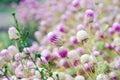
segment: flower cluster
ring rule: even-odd
[[[8,49],[5,49],[0,52],[0,66],[0,79],[3,80],[60,80],[120,80],[120,16],[119,11],[120,5],[119,0],[104,0],[106,1],[98,0],[46,0],[42,2],[35,0],[22,0],[18,8],[18,18],[21,22],[26,24],[32,22],[37,22],[38,26],[38,31],[33,33],[36,39],[31,46],[28,46],[26,39],[28,35],[27,32],[24,36],[14,15],[16,23],[16,27],[12,27],[8,29],[9,38],[14,41],[16,44],[8,47]]]

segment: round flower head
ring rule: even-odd
[[[65,25],[61,24],[60,23],[57,27],[58,31],[64,33],[66,32]]]
[[[112,27],[114,30],[115,31],[120,31],[120,24],[118,23],[114,23]]]
[[[68,52],[66,48],[62,47],[61,46],[58,52],[59,56],[63,58],[66,57]]]
[[[6,61],[10,61],[13,57],[13,55],[9,53],[7,49],[3,49],[0,53],[0,56]]]
[[[99,74],[96,79],[97,80],[108,80],[109,79],[107,75],[103,74]]]
[[[59,35],[57,33],[53,32],[49,32],[47,36],[48,36],[49,41],[53,43],[57,46],[62,46],[63,45],[63,41],[61,40]]]
[[[62,58],[64,59],[61,59],[59,63],[61,65],[59,66],[64,66],[64,67],[68,66],[68,64],[66,60],[67,59]]]
[[[109,75],[110,78],[114,80],[117,80],[117,73],[115,72],[110,72]]]
[[[76,50],[80,56],[83,54],[84,50],[84,48],[80,47],[79,46]]]
[[[90,65],[86,63],[85,62],[84,67],[86,71],[91,71],[92,69]]]
[[[17,61],[19,61],[21,57],[20,54],[22,53],[18,53],[14,55],[14,59]]]
[[[93,51],[93,55],[96,57],[100,55],[100,52],[98,51]]]
[[[48,35],[48,39],[52,42],[56,41],[58,39],[58,35],[57,34],[53,32],[49,32]]]
[[[44,49],[41,53],[41,55],[43,58],[44,56],[46,60],[49,60],[50,58],[50,51],[46,49],[45,51]]]
[[[8,31],[9,37],[10,39],[15,40],[19,39],[19,33],[15,27],[10,27]]]
[[[76,36],[78,41],[81,42],[86,41],[84,40],[88,39],[88,34],[85,30],[82,30],[78,31]]]
[[[85,54],[80,57],[80,61],[83,63],[88,63],[90,60],[90,56],[91,55]]]
[[[94,18],[94,11],[90,9],[87,9],[85,12],[85,17],[87,21],[88,22],[92,22]]]
[[[12,45],[8,47],[8,52],[13,55],[14,55],[19,52],[16,46]]]
[[[79,56],[76,50],[72,50],[68,52],[68,56],[69,60],[73,62],[79,60],[80,57]]]
[[[70,42],[73,44],[77,44],[78,42],[77,38],[73,36],[73,37],[70,38]]]
[[[85,78],[81,75],[77,75],[75,78],[75,80],[85,80]]]
[[[109,28],[108,30],[108,34],[113,35],[115,32],[116,31],[112,28]]]
[[[78,0],[73,0],[72,4],[74,8],[75,7],[79,7],[80,5],[80,1]]]

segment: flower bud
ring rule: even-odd
[[[76,36],[78,41],[81,42],[86,41],[84,40],[88,39],[88,33],[86,31],[82,30],[81,30],[79,31],[78,31]]]
[[[8,31],[9,37],[11,40],[15,40],[19,39],[19,33],[15,27],[10,27]]]

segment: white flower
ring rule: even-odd
[[[91,55],[90,58],[90,63],[97,63],[97,61],[95,57]]]
[[[46,80],[55,80],[51,77],[50,77]]]
[[[15,27],[10,27],[8,31],[9,37],[10,39],[15,40],[19,39],[19,33]]]
[[[99,74],[96,79],[97,80],[108,80],[108,76],[104,74]]]
[[[81,75],[79,75],[75,77],[75,80],[85,80],[85,78]]]
[[[81,30],[79,31],[78,31],[76,36],[79,42],[83,41],[87,39],[88,39],[88,34],[85,30]]]
[[[73,77],[67,74],[65,76],[65,80],[73,80]]]
[[[90,56],[91,55],[85,54],[80,57],[80,61],[83,63],[88,63],[90,60]]]
[[[69,61],[75,62],[73,61],[79,60],[79,56],[76,50],[72,50],[68,52],[68,58],[71,60]]]

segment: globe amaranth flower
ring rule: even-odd
[[[88,40],[89,35],[88,34],[85,30],[81,30],[79,31],[78,31],[76,35],[78,42],[82,42],[86,40],[87,38]]]
[[[57,46],[62,46],[63,44],[63,42],[59,35],[55,32],[49,32],[47,36],[50,42],[53,43]]]
[[[75,80],[85,80],[85,78],[81,75],[77,75],[75,78]]]
[[[85,18],[86,22],[91,23],[89,22],[93,22],[94,18],[95,14],[94,16],[94,11],[90,9],[87,9],[85,12]]]
[[[79,56],[79,55],[76,50],[71,50],[70,52],[69,50],[67,57],[68,55],[69,60],[72,62],[78,61],[80,57]]]
[[[67,56],[68,50],[66,48],[62,47],[60,47],[58,53],[61,58],[65,58]]]
[[[110,71],[109,76],[112,80],[117,80],[118,76],[116,72],[111,72]]]
[[[11,40],[15,40],[19,39],[19,34],[18,30],[14,27],[10,27],[8,31],[9,37]]]

